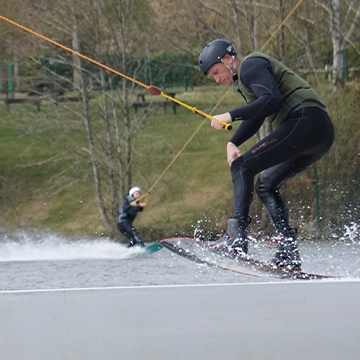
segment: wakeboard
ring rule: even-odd
[[[159,243],[172,252],[199,264],[203,264],[244,275],[260,277],[268,277],[288,279],[298,279],[309,280],[338,278],[335,276],[313,273],[297,270],[293,270],[275,266],[265,261],[259,260],[245,254],[240,254],[221,247],[216,246],[210,241],[205,241],[189,238],[177,237],[179,238],[169,238],[161,240]]]
[[[145,249],[146,253],[153,253],[158,251],[163,248],[163,246],[162,244],[158,242],[154,242],[154,243],[149,244],[145,246]]]

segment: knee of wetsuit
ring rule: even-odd
[[[266,192],[267,192],[267,188],[266,188],[261,180],[261,177],[259,177],[256,182],[255,187],[256,192],[259,198],[263,198],[264,197]]]
[[[259,198],[262,199],[266,198],[269,194],[270,193],[274,193],[272,192],[279,190],[276,188],[272,188],[268,183],[267,185],[265,180],[264,182],[260,175],[256,182],[255,186],[255,190]]]
[[[240,157],[234,160],[231,164],[230,168],[232,176],[232,179],[240,172],[241,166],[242,165],[244,161],[243,156]]]

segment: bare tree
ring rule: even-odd
[[[332,66],[333,76],[333,83],[336,85],[341,82],[343,66],[343,56],[344,52],[349,46],[353,46],[355,48],[352,38],[355,36],[355,32],[358,28],[357,24],[359,23],[360,17],[360,2],[352,0],[350,1],[330,0],[316,0],[315,3],[324,9],[325,9],[329,16],[329,24],[331,40],[333,45],[333,62]]]
[[[77,174],[77,168],[83,168],[88,175],[88,179],[92,183],[99,212],[107,234],[112,237],[117,237],[116,220],[122,199],[132,184],[134,148],[136,144],[133,139],[134,132],[138,130],[145,116],[132,114],[130,110],[131,105],[130,96],[134,90],[135,84],[88,62],[72,53],[43,42],[42,54],[51,58],[51,62],[73,70],[71,79],[51,68],[47,68],[46,74],[56,81],[67,82],[80,96],[82,107],[75,103],[59,102],[55,96],[51,100],[68,113],[68,121],[58,118],[47,119],[42,113],[36,115],[36,119],[28,129],[35,137],[37,132],[49,126],[58,128],[51,142],[52,147],[57,148],[59,156],[53,160],[72,157],[72,171]],[[151,33],[148,29],[151,13],[147,0],[135,0],[130,2],[126,0],[67,0],[60,4],[55,2],[51,4],[45,1],[40,1],[35,4],[35,11],[31,12],[32,3],[28,3],[28,23],[40,18],[42,31],[78,53],[86,55],[101,63],[108,62],[109,67],[128,75],[137,71],[136,66],[128,67],[133,63],[137,63],[136,55],[141,55],[146,43],[151,41]],[[58,174],[53,180],[62,191],[69,183],[73,183],[74,179]],[[75,129],[79,132],[78,142],[73,142],[67,135]],[[32,56],[33,60],[42,65],[42,57]],[[50,5],[58,11],[48,11]],[[101,96],[95,96],[100,92]]]

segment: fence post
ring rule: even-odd
[[[7,61],[8,67],[8,98],[10,99],[14,99],[14,66],[11,60],[9,60]]]
[[[343,53],[343,61],[342,76],[342,80],[346,82],[349,80],[349,75],[348,58],[348,52],[346,48]]]
[[[322,236],[322,232],[321,215],[320,203],[319,192],[319,187],[318,182],[319,184],[319,179],[318,175],[317,168],[314,167],[313,171],[314,175],[314,185],[315,195],[316,207],[316,211],[317,223],[318,233],[320,237]]]

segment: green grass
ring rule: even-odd
[[[75,166],[73,159],[61,150],[68,144],[76,144],[80,154],[87,148],[86,137],[71,113],[50,103],[43,103],[39,114],[32,105],[12,105],[9,112],[0,106],[0,205],[2,210],[0,218],[3,225],[33,227],[75,235],[95,235],[104,231],[88,175],[89,166],[85,160]],[[224,228],[227,217],[231,214],[232,200],[232,187],[229,167],[226,161],[226,143],[237,126],[230,132],[212,130],[202,117],[179,105],[175,116],[170,108],[164,116],[161,107],[150,112],[136,133],[133,172],[133,183],[141,186],[144,191],[152,189],[147,199],[147,208],[135,221],[147,239],[152,240],[176,234],[191,235],[194,227],[200,218],[212,232]],[[356,185],[360,170],[359,153],[359,131],[357,116],[360,109],[356,99],[358,95],[356,88],[347,92],[333,93],[325,85],[322,93],[326,94],[330,113],[337,127],[337,142],[326,157],[316,164],[320,177],[321,210],[325,225],[330,231],[357,217],[360,212],[355,208],[359,197]],[[177,94],[176,98],[200,110],[217,114],[243,104],[239,95],[227,92],[228,88],[215,85]],[[284,187],[284,193],[289,202],[291,217],[303,229],[316,228],[315,200],[313,184],[300,182]],[[253,220],[252,229],[269,227],[269,220],[264,214],[260,203],[255,197],[251,210]],[[297,179],[313,178],[313,169],[309,169]],[[346,217],[349,201],[353,201],[352,213]],[[67,105],[81,111],[81,103]],[[228,94],[218,107],[214,108],[224,94]],[[101,136],[101,126],[99,121],[96,136]],[[72,130],[64,127],[64,123],[72,125]],[[242,148],[244,152],[250,145],[245,144]],[[96,99],[90,103],[96,107]]]

